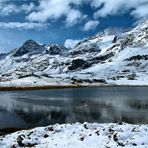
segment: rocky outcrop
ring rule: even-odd
[[[76,45],[75,48],[70,51],[70,53],[73,57],[74,56],[90,53],[90,54],[97,53],[98,53],[102,50],[98,47],[100,46],[96,43],[89,43],[89,41],[85,40],[85,42],[81,42]]]
[[[57,44],[50,44],[46,46],[47,50],[46,48],[46,53],[50,54],[51,55],[61,55],[68,54],[68,49],[61,45]]]
[[[67,68],[70,70],[84,69],[88,68],[89,66],[90,68],[90,63],[89,63],[86,61],[82,59],[75,59],[73,60],[72,60],[69,67]]]

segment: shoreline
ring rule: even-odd
[[[0,86],[0,91],[15,91],[19,90],[17,91],[21,90],[19,91],[23,90],[21,91],[26,90],[40,90],[55,89],[65,89],[80,88],[95,88],[110,87],[148,87],[148,85],[117,85],[113,84],[115,85],[110,84],[112,85],[108,84],[104,84],[96,85],[97,84],[92,85],[94,84],[90,85],[86,84],[85,86],[85,84],[81,84],[73,85],[68,84],[66,85],[52,85],[36,86]]]

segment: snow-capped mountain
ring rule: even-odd
[[[120,33],[111,34],[106,32],[99,33],[96,35],[80,42],[72,49],[68,49],[61,45],[55,44],[41,45],[32,40],[27,41],[19,48],[13,50],[7,54],[0,54],[0,87],[9,86],[35,86],[58,85],[62,85],[69,84],[67,85],[85,84],[98,85],[102,84],[121,85],[148,85],[148,20],[133,28],[131,31]]]
[[[41,53],[47,49],[43,46],[41,45],[40,45],[34,41],[32,40],[27,40],[20,48],[16,49],[13,51],[12,52],[13,57],[20,57],[27,54],[28,55],[35,55]]]

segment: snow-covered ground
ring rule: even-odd
[[[40,127],[29,130],[18,131],[18,132],[4,136],[0,136],[0,146],[1,148],[5,148],[14,147],[14,148],[21,147],[27,147],[48,148],[114,148],[121,147],[130,148],[134,147],[141,148],[147,148],[148,146],[148,125],[135,125],[123,123],[116,124],[114,123],[105,124],[89,123],[79,124],[81,123],[77,123],[73,124],[67,124],[59,125],[59,124],[47,126],[48,127]]]

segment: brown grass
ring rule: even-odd
[[[74,88],[87,87],[83,85],[47,85],[45,86],[9,86],[11,87],[8,86],[4,87],[0,87],[0,91],[6,91],[21,90],[35,90],[50,89],[59,89],[70,88]]]
[[[51,89],[61,89],[76,88],[90,87],[94,88],[92,87],[99,87],[97,88],[102,87],[148,87],[148,85],[109,85],[105,84],[95,85],[88,84],[84,85],[78,84],[74,84],[70,85],[71,84],[67,85],[54,85],[38,86],[10,86],[10,87],[8,86],[0,87],[0,91],[8,91],[23,90],[36,90]]]

